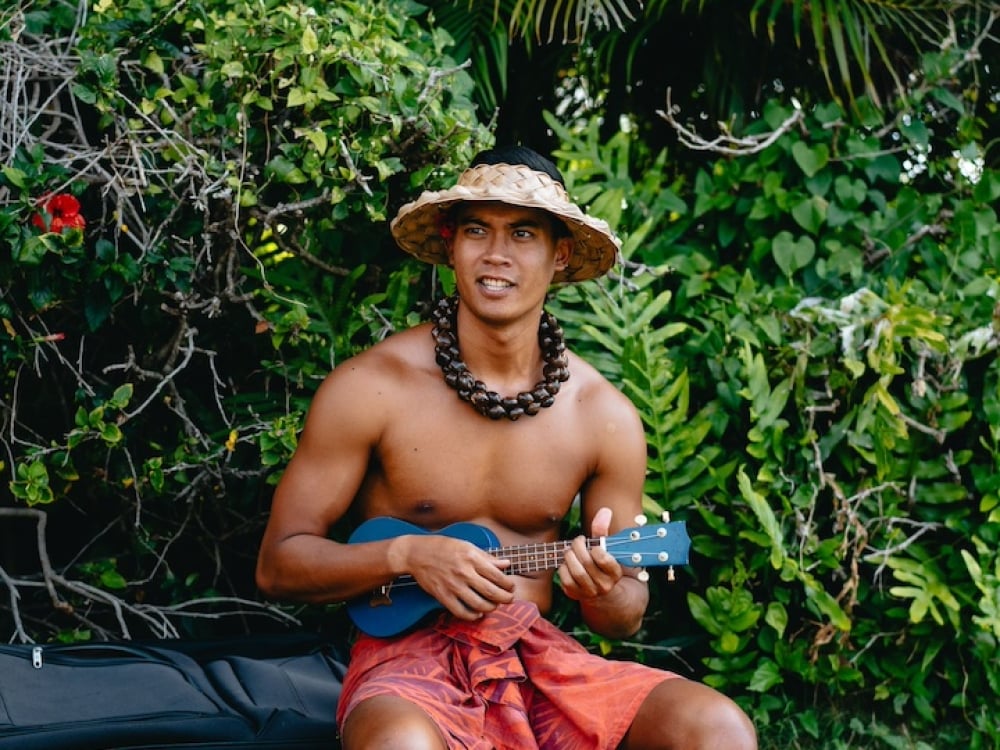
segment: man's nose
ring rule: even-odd
[[[488,261],[499,264],[505,264],[510,262],[513,250],[509,239],[501,235],[497,234],[489,238],[485,256]]]

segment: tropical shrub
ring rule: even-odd
[[[45,512],[53,538],[46,551],[57,571],[46,577],[55,609],[32,596],[15,603],[14,631],[72,638],[149,628],[158,635],[177,634],[223,612],[240,618],[261,613],[252,584],[252,567],[271,484],[292,451],[310,394],[332,365],[414,316],[423,270],[412,270],[392,248],[385,220],[417,188],[447,180],[489,138],[469,101],[471,79],[447,54],[448,37],[419,22],[420,7],[408,3],[190,2],[151,0],[95,3],[25,2],[5,14],[4,59],[13,78],[27,81],[20,98],[10,104],[0,191],[0,232],[5,260],[0,264],[4,470],[9,506],[34,509],[4,524],[33,523]],[[9,529],[3,564],[30,555],[32,544]],[[283,620],[287,615],[268,606],[267,615]],[[27,580],[12,591],[33,591]]]
[[[139,633],[170,635],[264,628],[257,617],[332,629],[337,612],[279,608],[256,600],[251,571],[271,485],[293,450],[310,395],[331,365],[412,321],[448,278],[404,261],[388,237],[384,221],[417,189],[445,184],[491,136],[471,104],[471,82],[431,17],[415,4],[129,0],[94,4],[37,0],[7,11],[0,41],[5,69],[27,85],[5,108],[0,185],[0,338],[4,498],[0,506],[0,574],[11,595],[2,624],[12,638],[80,638]],[[977,747],[996,746],[998,697],[1000,381],[996,362],[1000,177],[982,153],[981,123],[967,114],[974,91],[954,87],[964,51],[947,49],[928,58],[924,78],[896,119],[886,121],[860,99],[851,107],[773,99],[724,154],[675,146],[652,153],[629,127],[606,139],[596,118],[575,124],[548,117],[573,194],[622,233],[624,262],[608,280],[555,289],[551,303],[574,346],[635,401],[648,428],[649,462],[645,508],[687,521],[694,543],[691,563],[670,584],[657,575],[644,631],[625,643],[595,638],[563,606],[557,619],[597,650],[639,658],[697,676],[739,699],[762,725],[786,727],[791,739],[822,735],[818,709],[849,707],[925,732],[954,719]],[[837,737],[881,738],[880,730],[854,720]],[[38,523],[40,537],[15,532],[22,523]]]
[[[650,465],[646,509],[687,519],[694,540],[692,565],[681,579],[686,601],[663,585],[642,636],[626,647],[683,671],[699,653],[695,674],[739,698],[764,725],[789,721],[805,736],[820,737],[816,706],[850,705],[931,734],[945,718],[964,724],[975,746],[993,746],[999,740],[991,719],[998,708],[996,638],[998,499],[998,292],[1000,175],[976,151],[976,123],[963,119],[959,98],[946,89],[929,89],[925,100],[954,102],[952,110],[920,105],[886,125],[865,109],[861,118],[830,103],[803,110],[773,101],[744,140],[763,145],[712,159],[693,169],[671,168],[669,153],[648,154],[627,132],[601,143],[596,128],[559,128],[565,162],[575,167],[577,194],[589,196],[627,237],[625,273],[588,297],[577,289],[561,289],[557,300],[575,343],[634,399],[648,425]]]

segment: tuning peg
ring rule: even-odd
[[[649,581],[650,575],[646,569],[642,569],[637,573],[637,578],[640,582],[645,583]]]
[[[669,511],[664,511],[661,515],[661,520],[665,523],[669,523],[670,521],[670,515]]]
[[[669,566],[667,570],[667,578],[668,582],[674,582],[676,578],[674,566]]]
[[[634,520],[635,524],[639,526],[643,526],[647,523],[648,519],[644,514],[641,514],[636,516]]]

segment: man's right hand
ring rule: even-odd
[[[475,620],[514,599],[514,580],[503,571],[511,565],[509,560],[497,558],[468,541],[441,535],[405,535],[395,538],[389,548],[389,561],[392,568],[402,574],[410,574],[421,588],[435,599],[455,617],[465,620]]]

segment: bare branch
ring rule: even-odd
[[[133,631],[128,620],[135,619],[157,638],[177,638],[181,636],[174,619],[218,619],[234,616],[262,616],[287,624],[299,625],[297,618],[273,605],[238,597],[202,597],[164,606],[130,602],[113,593],[86,582],[70,578],[53,568],[48,552],[46,537],[47,513],[39,508],[0,508],[0,518],[26,519],[34,521],[36,526],[36,544],[41,570],[41,580],[13,578],[0,566],[0,582],[8,589],[8,599],[14,622],[13,638],[21,642],[32,642],[31,638],[24,627],[21,612],[21,590],[44,587],[55,609],[103,635],[130,639]],[[109,609],[117,625],[117,632],[111,632],[98,624],[87,613],[60,596],[59,591],[67,592],[89,605],[102,605]]]
[[[146,409],[163,389],[169,384],[178,373],[185,369],[193,356],[195,352],[194,337],[197,332],[196,329],[188,327],[185,333],[186,335],[187,344],[184,350],[185,354],[184,358],[180,364],[178,365],[161,380],[143,403],[135,409],[124,414],[124,420],[128,421]]]
[[[666,110],[657,110],[657,114],[667,122],[676,132],[682,144],[694,150],[707,151],[728,155],[742,156],[758,153],[770,146],[804,119],[802,108],[796,105],[792,114],[776,129],[769,133],[737,137],[730,134],[725,123],[719,123],[722,134],[711,140],[707,140],[678,121],[674,115],[680,110],[671,103],[671,88],[667,88]]]

